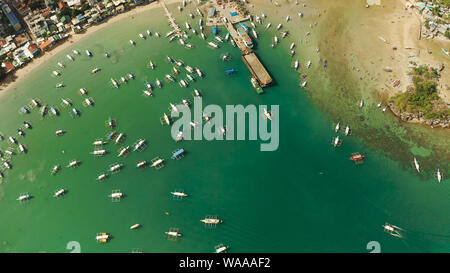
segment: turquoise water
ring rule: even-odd
[[[69,252],[65,245],[71,241],[80,242],[82,252],[128,252],[137,247],[146,252],[212,252],[217,244],[229,245],[231,252],[368,252],[366,246],[369,241],[379,241],[382,252],[446,252],[450,250],[449,194],[448,179],[439,185],[428,169],[423,176],[414,172],[410,164],[385,157],[383,151],[373,150],[354,131],[354,136],[345,137],[342,147],[334,149],[330,143],[335,134],[333,121],[309,100],[306,93],[298,87],[298,75],[289,68],[291,61],[285,50],[289,43],[271,50],[269,46],[273,34],[259,29],[257,53],[277,83],[263,95],[257,96],[248,80],[250,74],[242,62],[239,51],[228,44],[222,44],[219,50],[210,49],[198,36],[188,39],[197,48],[189,50],[183,48],[176,42],[170,43],[164,38],[139,39],[138,35],[148,29],[164,34],[169,31],[162,9],[146,14],[131,16],[74,45],[81,53],[72,64],[65,56],[73,49],[63,52],[2,98],[0,131],[6,136],[14,135],[24,119],[33,125],[33,130],[25,130],[26,137],[15,137],[29,149],[29,153],[15,155],[11,161],[14,170],[5,171],[4,183],[0,185],[0,252]],[[280,105],[280,146],[276,152],[259,152],[259,141],[184,141],[177,144],[170,136],[170,128],[161,126],[159,119],[171,103],[178,103],[184,98],[191,100],[194,87],[203,93],[203,104]],[[187,88],[163,81],[163,89],[155,88],[153,99],[141,96],[145,80],[162,79],[173,68],[165,59],[167,55],[183,60],[185,64],[200,68],[206,75],[203,79],[198,79]],[[126,141],[120,145],[110,143],[105,146],[109,153],[106,157],[94,158],[91,154],[93,141],[108,134],[103,122],[110,116],[118,120],[116,131],[126,133]],[[26,117],[17,113],[20,106],[28,104],[31,98],[38,98],[45,104],[58,106],[61,116],[41,118],[36,108]],[[139,138],[148,139],[148,148],[142,152],[133,152],[125,159],[115,157],[121,146],[131,145]],[[140,160],[150,160],[158,156],[166,159],[166,166],[158,171],[152,168],[137,171],[133,165]],[[94,179],[116,161],[124,164],[124,169],[103,182]],[[388,236],[380,226],[386,222],[405,228],[405,237],[400,239]],[[218,215],[225,222],[214,229],[207,229],[198,221],[207,215]],[[69,98],[81,113],[81,117],[71,118],[67,109],[60,106],[61,98]],[[113,77],[117,80],[130,71],[137,77],[117,89],[111,87],[109,79]],[[77,91],[84,87],[95,102],[94,108],[85,108]],[[368,156],[365,164],[356,166],[347,158],[356,150]],[[180,202],[172,200],[169,193],[176,188],[182,188],[191,196]],[[164,233],[172,227],[179,228],[183,236],[176,242],[169,241]],[[109,232],[114,238],[107,244],[96,244],[95,235],[100,232]],[[107,195],[118,188],[127,196],[119,203],[111,202]],[[183,147],[188,153],[181,161],[170,160],[171,151]],[[35,197],[24,205],[15,200],[22,192],[28,192]],[[52,198],[54,191],[61,186],[69,191],[62,199]],[[69,169],[64,166],[74,159],[81,161],[80,168]],[[229,63],[222,62],[219,55],[227,51],[233,56]],[[61,172],[54,176],[49,173],[54,164],[63,165]],[[178,21],[184,24],[186,13],[180,14],[171,6]],[[231,67],[239,72],[228,77],[222,72]],[[68,132],[62,137],[55,137],[54,132],[60,128]],[[63,72],[59,78],[49,76],[55,68]],[[155,71],[145,67],[150,59],[157,65]],[[67,86],[59,90],[53,86],[61,81]],[[137,230],[128,230],[136,222],[143,226]],[[56,61],[66,63],[66,68],[58,69]],[[446,174],[449,164],[444,160],[441,166]],[[101,67],[101,72],[91,75],[93,67]],[[9,146],[5,139],[0,144],[2,151]],[[84,53],[85,48],[91,50],[93,57],[89,58]],[[112,53],[109,60],[102,55],[105,51]],[[189,21],[198,31],[196,18]],[[210,29],[206,28],[208,40],[212,40]],[[136,47],[129,44],[130,38],[136,41]]]

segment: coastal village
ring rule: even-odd
[[[2,67],[0,71],[0,81],[10,74],[13,74],[15,70],[24,66],[38,56],[52,50],[53,48],[67,40],[70,36],[76,33],[81,33],[91,26],[102,23],[112,16],[125,12],[138,6],[148,4],[155,0],[62,0],[12,0],[10,1],[1,1],[0,48],[0,60]]]
[[[450,29],[449,18],[450,3],[449,1],[441,0],[428,1],[420,0],[406,0],[406,8],[414,8],[419,15],[422,21],[421,36],[427,38],[433,39],[433,38],[445,40],[446,39],[450,39]]]

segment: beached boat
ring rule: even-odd
[[[441,49],[444,54],[448,56],[450,56],[450,54],[448,50],[444,48]]]
[[[414,164],[417,171],[418,172],[420,172],[420,165],[416,158],[414,156]]]

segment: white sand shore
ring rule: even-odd
[[[106,22],[89,27],[84,33],[76,34],[71,35],[66,41],[58,45],[50,51],[34,59],[24,67],[17,70],[14,73],[15,80],[11,81],[6,78],[4,83],[0,84],[0,97],[7,93],[9,90],[13,90],[17,85],[31,73],[37,69],[40,65],[45,63],[54,56],[72,46],[79,41],[88,37],[116,22],[117,22],[130,16],[134,16],[141,13],[162,7],[158,0],[144,6],[140,6],[128,11],[115,16],[111,18]],[[181,2],[181,0],[163,0],[167,4],[171,4]]]

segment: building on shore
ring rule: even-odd
[[[7,17],[13,27],[15,31],[19,31],[21,29],[21,25],[19,22],[19,21],[10,8],[7,3],[3,3],[1,4],[3,12]]]

